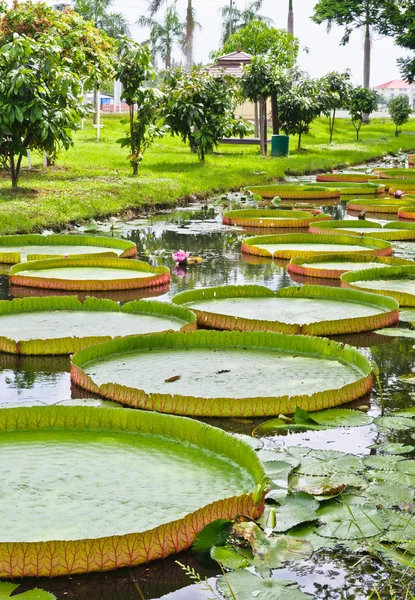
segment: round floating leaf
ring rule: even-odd
[[[408,266],[394,266],[357,271],[344,273],[341,277],[342,287],[349,287],[392,297],[396,299],[401,306],[415,306],[415,266]]]
[[[236,570],[245,568],[250,565],[247,559],[242,555],[237,552],[232,546],[229,545],[224,547],[213,547],[210,552],[211,558],[217,561],[224,567],[228,569]]]
[[[340,199],[340,190],[334,187],[325,187],[313,185],[283,184],[271,184],[273,185],[253,186],[247,188],[251,193],[258,194],[263,198],[273,198],[277,196],[281,199]]]
[[[322,549],[334,549],[338,544],[337,540],[332,540],[318,535],[316,525],[309,523],[305,523],[292,528],[289,532],[290,537],[301,539],[310,543],[313,548],[314,552],[316,552]]]
[[[262,462],[266,463],[274,461],[288,463],[294,469],[300,465],[301,460],[296,456],[288,452],[281,451],[275,450],[277,451],[265,450],[260,450],[257,455]]]
[[[304,492],[300,492],[296,493],[289,493],[281,503],[276,512],[277,522],[274,531],[279,532],[286,532],[291,528],[301,523],[317,520],[318,518],[316,511],[319,507],[319,503],[314,499],[312,495]]]
[[[280,579],[262,578],[258,577],[247,571],[241,571],[239,572],[229,573],[225,576],[221,576],[218,581],[218,588],[226,600],[234,600],[235,596],[238,600],[310,600],[311,596],[300,591],[298,587],[294,582]]]
[[[376,333],[380,335],[384,335],[394,337],[398,337],[415,338],[415,330],[410,329],[398,328],[384,328],[376,331]]]
[[[385,512],[389,522],[389,527],[383,538],[392,542],[414,541],[415,537],[415,515],[411,514],[387,510]]]
[[[389,416],[385,417],[375,417],[374,422],[378,428],[383,429],[387,429],[401,431],[413,428],[415,427],[415,422],[409,418],[398,416],[395,417]]]
[[[75,354],[72,358],[71,376],[74,382],[89,391],[134,407],[183,415],[248,417],[288,414],[298,407],[309,410],[333,406],[356,399],[371,388],[370,366],[366,358],[355,349],[326,339],[307,336],[292,336],[267,332],[255,332],[249,333],[206,331],[202,330],[190,333],[171,333],[134,336],[90,347]]]
[[[225,286],[213,288],[202,288],[181,293],[173,297],[173,303],[186,307],[196,313],[199,324],[205,328],[244,331],[279,331],[285,333],[319,335],[331,335],[371,330],[382,323],[389,325],[398,322],[398,303],[382,298],[382,302],[373,295],[358,294],[354,291],[326,286],[306,286],[299,287],[288,287],[273,293],[269,288],[258,286]]]
[[[196,552],[208,551],[214,546],[223,546],[226,544],[233,525],[233,521],[226,519],[219,519],[210,523],[199,532],[193,544],[192,549]]]
[[[404,460],[400,461],[397,465],[397,470],[407,475],[415,476],[415,460],[413,460],[407,459],[409,460]]]
[[[399,443],[385,443],[378,448],[383,452],[387,454],[404,454],[412,452],[414,450],[414,446],[410,445],[406,445]],[[401,412],[404,413],[404,411]],[[395,413],[398,414],[400,413]]]
[[[345,454],[340,452],[325,450],[312,450],[306,457],[301,460],[301,464],[298,470],[301,473],[309,475],[322,476],[333,474],[355,474],[361,471],[363,467],[361,459],[355,456]]]
[[[56,596],[53,594],[38,588],[35,588],[31,590],[20,593],[14,594],[13,592],[19,588],[21,584],[16,584],[4,582],[0,582],[0,596],[1,600],[6,600],[10,598],[16,598],[16,600],[56,600]],[[13,593],[13,596],[10,595]]]
[[[293,469],[292,465],[286,462],[282,461],[269,461],[263,463],[265,472],[274,485],[284,488],[288,488],[288,478]]]
[[[362,462],[366,466],[374,469],[379,470],[393,471],[397,469],[397,465],[400,460],[402,460],[401,457],[387,456],[375,455],[364,458]]]
[[[2,481],[4,488],[0,501],[3,522],[0,546],[0,577],[48,576],[106,570],[145,562],[172,554],[188,547],[205,525],[218,518],[231,520],[241,513],[257,519],[262,511],[267,480],[257,455],[250,447],[221,430],[196,421],[149,412],[73,406],[0,410],[0,445],[3,460]],[[26,487],[22,488],[19,473],[24,471]]]
[[[308,227],[309,224],[316,220],[331,219],[330,215],[320,215],[316,217],[309,212],[288,210],[272,210],[244,209],[225,212],[222,217],[224,224],[246,227],[273,228],[297,228]]]
[[[370,470],[365,473],[365,476],[371,481],[378,482],[382,482],[389,483],[393,485],[403,485],[415,489],[415,476],[406,475],[398,470],[394,471],[386,471]]]
[[[318,510],[318,514],[324,525],[318,529],[318,534],[324,537],[349,540],[374,537],[386,530],[389,525],[386,515],[372,506],[360,505],[362,506],[348,506],[337,501],[333,501]]]
[[[381,506],[385,508],[399,507],[403,509],[413,501],[414,497],[414,489],[394,484],[380,483],[372,483],[364,490],[363,495],[366,497],[367,501],[376,506]]]
[[[309,414],[319,425],[323,425],[327,427],[348,427],[365,426],[370,425],[373,421],[372,417],[359,411],[347,409],[328,409],[317,412]]]
[[[290,479],[290,487],[295,490],[306,492],[321,499],[325,497],[328,498],[339,495],[348,487],[364,488],[367,484],[363,478],[357,475],[343,474],[336,474],[329,476],[318,476],[300,475],[294,474]]]

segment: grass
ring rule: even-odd
[[[389,119],[373,119],[372,123],[362,129],[362,141],[354,142],[354,130],[349,120],[337,120],[333,144],[328,144],[328,126],[326,118],[317,120],[303,142],[306,149],[292,152],[289,157],[274,159],[261,157],[257,146],[219,146],[217,152],[207,157],[205,164],[201,164],[193,153],[176,138],[168,137],[157,141],[145,156],[137,178],[130,176],[130,167],[126,157],[127,152],[116,144],[126,126],[120,125],[120,115],[110,115],[103,118],[104,127],[101,131],[101,143],[96,143],[96,132],[89,121],[75,136],[75,147],[60,156],[56,166],[43,169],[40,155],[32,156],[33,169],[22,171],[19,192],[12,194],[7,173],[0,173],[0,234],[22,233],[40,231],[44,228],[62,229],[66,224],[116,215],[133,215],[145,208],[173,206],[190,198],[201,198],[216,193],[238,189],[246,185],[259,185],[283,178],[284,174],[299,175],[355,164],[402,150],[415,150],[415,135],[394,136],[394,126]],[[411,120],[404,129],[408,132],[415,132],[415,120]],[[296,148],[296,139],[291,139],[291,147]]]

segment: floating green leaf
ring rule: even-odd
[[[218,582],[218,589],[224,596],[226,600],[234,600],[235,596],[239,600],[308,600],[312,597],[300,591],[298,587],[294,582],[286,580],[266,578],[260,578],[247,571],[241,571],[239,572],[229,573],[225,576],[221,576]]]
[[[56,596],[53,594],[38,588],[35,588],[31,590],[11,596],[12,593],[19,588],[20,584],[16,584],[4,582],[0,582],[0,600],[6,600],[10,598],[16,598],[16,600],[56,600]]]
[[[367,505],[351,506],[335,500],[318,510],[319,517],[324,524],[318,530],[318,534],[324,537],[327,537],[347,540],[373,537],[385,531],[389,525],[388,519],[384,513],[373,506]]]
[[[414,450],[414,446],[410,445],[405,445],[401,443],[386,443],[379,446],[380,451],[389,454],[404,454],[412,452]],[[395,414],[404,414],[405,411],[400,411]]]
[[[392,471],[396,470],[398,461],[402,460],[401,457],[375,455],[374,455],[373,456],[369,456],[363,459],[363,464],[367,467],[379,470]]]
[[[364,479],[358,475],[342,474],[336,474],[325,476],[293,475],[290,479],[290,488],[299,491],[303,491],[313,495],[319,499],[328,498],[339,495],[348,487],[354,487],[359,489],[367,485]]]
[[[320,425],[328,427],[352,427],[369,425],[373,422],[373,418],[357,410],[343,409],[329,409],[309,414],[312,418],[312,419]]]
[[[302,461],[298,471],[305,474],[312,475],[321,476],[333,474],[352,474],[360,472],[363,466],[360,458],[352,455],[348,455],[340,452],[329,450],[311,450],[308,454]]]
[[[226,519],[219,519],[209,524],[200,531],[195,540],[192,547],[193,551],[198,552],[209,551],[214,546],[224,546],[227,542],[231,530],[233,525],[233,521]]]
[[[231,545],[226,545],[228,546],[213,547],[210,552],[211,558],[215,560],[219,563],[224,567],[228,569],[236,570],[245,568],[250,566],[250,561],[241,554]]]
[[[377,330],[376,331],[377,334],[384,335],[392,337],[396,337],[415,338],[415,330],[411,329],[397,328],[386,328]]]
[[[415,422],[409,418],[402,417],[398,416],[387,416],[385,417],[375,417],[374,422],[378,428],[385,430],[396,430],[401,431],[413,428],[415,427]]]
[[[277,522],[274,530],[277,532],[286,532],[291,528],[302,523],[317,520],[318,518],[316,511],[319,507],[319,503],[314,499],[312,495],[304,492],[299,492],[297,493],[289,493],[281,503],[276,512],[277,514]]]
[[[397,470],[407,475],[415,476],[415,461],[413,460],[401,460],[397,465]]]

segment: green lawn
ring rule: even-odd
[[[304,137],[303,144],[306,150],[292,152],[289,157],[276,159],[262,158],[257,146],[222,146],[202,164],[177,138],[167,137],[156,142],[146,155],[138,177],[131,177],[125,149],[120,149],[116,141],[122,134],[124,126],[120,125],[120,115],[103,117],[104,127],[101,132],[101,143],[96,143],[96,132],[90,123],[76,134],[75,147],[60,156],[56,166],[42,169],[40,156],[31,157],[34,167],[30,172],[24,169],[20,183],[21,190],[16,194],[10,193],[10,183],[5,172],[0,177],[0,233],[20,233],[41,230],[46,227],[59,229],[69,222],[126,214],[134,215],[138,210],[154,206],[172,206],[190,196],[205,197],[216,192],[238,189],[248,184],[259,184],[283,178],[284,174],[305,174],[355,164],[393,152],[415,149],[415,135],[394,136],[394,126],[388,119],[378,119],[362,129],[362,142],[356,142],[353,126],[346,120],[338,120],[332,145],[328,144],[328,126],[326,118],[316,121],[310,134]],[[405,132],[415,132],[415,119],[405,126]],[[291,147],[296,149],[296,140],[292,139]]]

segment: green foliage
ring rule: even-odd
[[[72,144],[72,131],[78,128],[82,116],[86,115],[86,110],[82,103],[82,90],[80,78],[73,72],[71,62],[61,56],[62,50],[57,38],[51,37],[37,40],[16,34],[11,41],[0,47],[0,154],[7,158],[11,168],[12,188],[16,191],[23,157],[27,154],[27,149],[45,150],[49,155],[54,155],[61,147],[68,149]]]
[[[363,121],[363,116],[364,114],[368,115],[377,110],[378,104],[378,95],[373,91],[359,86],[351,88],[348,106],[352,119],[353,125],[356,131],[356,140],[359,141],[359,134]]]
[[[222,55],[237,51],[239,47],[244,52],[254,55],[269,55],[278,65],[282,69],[292,67],[295,63],[299,50],[299,42],[298,38],[294,38],[283,29],[277,29],[269,26],[265,23],[257,20],[255,20],[240,29],[226,40],[222,48],[212,53],[211,58],[214,59]]]
[[[143,158],[144,153],[151,145],[154,139],[164,135],[161,119],[160,111],[163,94],[157,89],[144,87],[143,84],[155,78],[155,72],[151,63],[151,57],[149,47],[124,37],[118,43],[119,57],[116,69],[116,78],[123,84],[123,95],[129,107],[129,132],[126,137],[117,140],[121,147],[130,146],[130,153],[128,158],[133,169],[133,175],[137,174],[139,165]],[[137,103],[137,116],[135,121],[134,114],[134,107]]]
[[[271,19],[263,15],[259,14],[259,10],[262,8],[263,0],[251,0],[248,5],[246,2],[243,10],[238,9],[234,3],[232,7],[228,4],[222,7],[221,11],[222,17],[222,42],[225,43],[229,38],[231,34],[244,28],[254,22],[260,23],[268,26],[272,23]]]
[[[92,21],[96,27],[106,32],[110,37],[117,38],[129,35],[129,27],[127,22],[122,13],[108,12],[114,0],[74,0],[74,10],[83,16],[88,21]]]
[[[308,78],[301,78],[294,87],[290,87],[284,94],[279,103],[279,118],[282,124],[281,129],[288,135],[298,135],[298,149],[301,149],[301,143],[302,135],[309,133],[311,123],[318,117],[321,112],[322,107],[319,96],[318,89],[316,82]]]
[[[413,112],[410,106],[409,100],[408,96],[400,95],[391,100],[388,105],[389,112],[393,122],[394,122],[396,127],[395,134],[397,136],[399,132],[399,127],[409,121],[410,116]]]
[[[351,74],[349,69],[342,73],[335,71],[329,73],[320,79],[320,92],[321,112],[329,118],[330,144],[332,141],[336,114],[336,110],[347,107],[349,100],[352,87],[350,83]]]
[[[0,5],[0,47],[13,40],[15,34],[23,35],[39,41],[43,38],[53,35],[58,38],[62,56],[68,61],[68,66],[84,80],[85,90],[107,78],[112,78],[115,55],[115,43],[103,31],[99,31],[92,23],[86,21],[78,14],[68,7],[62,12],[55,10],[43,2],[28,1],[12,3],[12,6]]]
[[[239,600],[251,600],[255,599],[262,600],[307,600],[312,597],[300,591],[297,584],[288,580],[268,578],[260,578],[247,571],[241,571],[228,574],[220,578],[218,584],[218,589],[224,596],[226,600],[232,600],[236,598]],[[233,597],[230,589],[235,593]]]
[[[19,584],[8,583],[3,581],[0,585],[0,596],[1,600],[6,600],[10,598],[16,598],[16,600],[56,600],[56,596],[53,594],[37,588],[21,593],[10,595],[19,588]]]
[[[144,15],[139,18],[137,24],[142,27],[150,28],[149,38],[147,42],[150,47],[153,60],[156,61],[158,55],[164,61],[164,65],[166,69],[170,68],[173,48],[175,43],[179,43],[183,47],[185,39],[184,36],[184,27],[177,12],[175,4],[167,8],[163,21],[158,21],[152,17],[148,17]]]
[[[205,160],[206,154],[211,153],[221,138],[236,135],[242,137],[248,132],[248,127],[241,118],[236,118],[234,112],[234,103],[235,83],[232,78],[226,77],[221,80],[200,68],[194,68],[190,73],[180,69],[167,73],[164,87],[165,99],[163,111],[166,123],[172,135],[179,135],[184,142],[189,142],[192,151],[197,152],[201,161]]]
[[[209,524],[201,530],[192,546],[193,551],[197,552],[208,551],[214,546],[218,546],[219,547],[225,545],[233,525],[233,521],[226,519],[219,519]]]
[[[415,30],[413,26],[414,20],[414,0],[383,0],[383,15],[380,23],[381,33],[388,36],[393,35],[397,45],[412,52],[412,55],[405,58],[398,59],[398,63],[400,67],[403,78],[412,84],[415,80]]]

